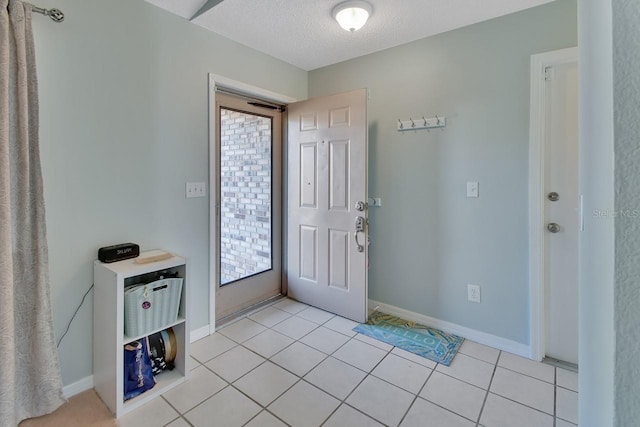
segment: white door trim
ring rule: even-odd
[[[529,217],[530,313],[530,337],[531,359],[539,361],[545,357],[545,332],[544,323],[545,315],[544,298],[545,292],[544,273],[545,269],[544,256],[544,189],[545,153],[544,149],[545,113],[545,68],[556,65],[578,61],[578,48],[576,47],[538,54],[531,56],[530,117],[529,174]]]
[[[218,278],[217,263],[212,261],[217,259],[216,230],[217,225],[215,216],[216,188],[217,173],[216,168],[217,161],[216,157],[216,119],[215,115],[216,107],[216,87],[222,87],[260,98],[285,104],[296,102],[295,98],[284,95],[242,82],[211,73],[209,73],[208,79],[209,107],[208,111],[209,125],[209,334],[213,334],[215,330],[215,302],[216,286]],[[285,243],[283,238],[283,251]]]

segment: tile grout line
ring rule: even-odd
[[[471,419],[457,412],[438,403],[432,401],[426,398],[420,396],[420,395],[428,383],[429,380],[435,372],[461,382],[468,385],[481,390],[486,391],[488,390],[460,379],[451,375],[445,373],[436,369],[441,364],[437,362],[429,376],[423,385],[420,390],[416,395],[416,397],[407,411],[407,412],[403,418],[403,421],[411,408],[419,398],[457,416],[473,422]],[[474,358],[475,359],[486,363],[490,363],[480,359]],[[495,371],[495,364],[494,369]]]
[[[398,425],[402,424],[402,423],[412,408],[422,392],[426,386],[426,385],[433,375],[433,374],[436,370],[438,363],[437,362],[435,366],[434,367],[423,384],[415,395],[415,396],[411,403],[401,418],[398,424]]]
[[[264,408],[262,408],[259,412],[249,419],[246,423],[242,424],[243,427],[246,426],[259,416],[264,410]]]
[[[422,399],[457,416],[462,418],[478,425],[479,421],[475,422],[471,419],[457,412],[438,403],[432,401],[424,397],[418,396],[418,398]],[[461,382],[463,382],[468,385],[472,386],[481,390],[487,392],[488,390],[473,384],[467,383],[455,377],[447,375],[449,377]],[[436,372],[445,375],[440,370]],[[482,413],[482,407],[480,411]],[[480,413],[479,415],[478,419],[480,417]],[[484,400],[483,405],[484,407]],[[485,397],[486,400],[486,394]]]
[[[467,353],[462,349],[461,345],[459,349],[458,349],[456,354],[459,353],[464,355],[486,363],[493,364],[497,363],[497,359],[496,362],[489,362],[488,360],[480,358],[480,357]],[[493,347],[487,346],[483,344],[477,343],[474,341],[468,340],[469,341],[489,348],[494,349]],[[499,355],[501,350],[495,349],[499,352],[498,355]],[[467,339],[465,337],[465,341],[467,341]]]
[[[173,419],[168,423],[164,424],[163,427],[166,427],[179,420],[183,420],[188,426],[193,427],[193,425],[180,414],[179,415],[179,416],[174,419]]]
[[[554,414],[551,414],[540,409],[518,401],[510,397],[488,390],[492,394],[509,401],[515,403],[519,405],[554,418],[555,418]],[[509,369],[499,365],[499,358],[496,364],[496,371],[498,367],[499,368],[507,370],[514,373],[523,375],[533,379],[537,379],[539,381],[552,386],[554,389],[554,395],[555,393],[555,384],[547,381],[541,380],[537,378]],[[554,377],[555,379],[555,372]],[[483,407],[484,410],[484,404]]]
[[[553,427],[557,427],[557,367],[554,366],[554,386],[553,391],[554,389],[553,398]]]
[[[221,335],[228,339],[232,341],[235,345],[232,347],[226,350],[203,362],[202,362],[195,357],[191,354],[190,353],[190,357],[197,361],[200,365],[205,365],[205,364],[222,355],[227,353],[232,350],[241,345],[242,344],[238,343],[223,335]],[[211,336],[214,334],[210,335]]]
[[[571,392],[578,394],[579,394],[579,392],[570,388],[564,386],[558,385],[556,385],[557,388]]]
[[[499,364],[499,358],[494,362],[489,362],[486,360],[478,358],[462,352],[458,351],[460,353],[475,360],[486,363],[505,370],[542,382],[547,384],[554,385],[554,382],[550,382],[534,376],[503,366]],[[460,380],[468,384],[473,385],[479,388],[483,388],[476,385],[460,379],[454,376],[441,371],[437,371],[449,376]],[[560,386],[560,387],[571,391],[575,391],[565,387]],[[501,354],[505,351],[499,350],[500,354]]]
[[[245,425],[251,421],[254,418],[260,414],[263,410],[274,416],[276,418],[284,423],[286,426],[291,426],[270,410],[267,407],[277,400],[284,394],[291,389],[291,388],[300,381],[296,381],[293,385],[288,388],[275,398],[266,406],[256,400],[232,384],[230,384],[230,388],[231,387],[258,405],[261,409],[253,418],[245,423]]]
[[[373,371],[378,365],[380,363],[384,360],[391,351],[392,350],[384,350],[378,347],[376,347],[356,339],[357,338],[353,337],[344,344],[329,356],[349,366],[357,369],[363,372],[368,375],[373,372]],[[368,345],[372,347],[381,351],[386,352],[386,353],[374,366],[370,371],[366,371],[363,369],[350,363],[339,358],[334,356],[338,351],[352,340],[356,340],[360,343]],[[404,359],[407,360],[409,359]],[[387,382],[389,381],[384,381]]]
[[[203,367],[225,383],[225,386],[192,407],[183,412],[180,411],[171,404],[167,398],[165,398],[164,394],[160,396],[175,410],[179,413],[182,418],[184,418],[190,426],[194,425],[186,419],[185,415],[189,412],[200,406],[212,398],[220,393],[232,384],[226,380],[216,373],[214,372],[208,367],[201,363],[202,368]]]
[[[345,401],[351,396],[351,395],[364,381],[370,374],[367,372],[346,362],[334,357],[334,359],[354,368],[359,370],[365,373],[365,375],[344,399],[339,398],[330,393],[323,390],[322,391],[337,399],[340,403],[336,409],[329,415],[321,425],[325,424],[328,420],[339,408],[343,404],[347,405],[354,408]],[[339,347],[324,360],[326,360],[334,354],[343,347],[349,342],[354,339],[356,339],[357,333],[353,336],[343,344]],[[391,351],[392,351],[393,347],[389,350],[387,350],[385,356],[372,368],[371,372],[386,358]],[[362,413],[370,418],[375,419],[369,415],[364,413],[365,412],[359,411],[356,407],[355,409]],[[372,346],[372,347],[380,349],[381,351],[385,351],[385,350],[381,349],[378,347]],[[367,344],[359,340],[357,341]],[[307,382],[309,380],[304,380]]]
[[[471,383],[463,379],[457,377],[451,374],[438,370],[437,372],[450,378],[452,378],[459,381],[465,383],[463,384],[469,385],[482,390],[487,390],[486,388],[479,386],[476,384]],[[495,367],[494,365],[494,369],[495,371]],[[437,364],[440,365],[442,364]]]
[[[501,365],[497,365],[502,369],[507,370],[527,377],[530,378],[543,382],[547,384],[555,385],[554,381],[547,381],[537,377],[510,368]]]
[[[513,399],[494,392],[490,392],[490,393],[503,399],[532,410],[548,416],[550,417],[554,417],[553,415],[540,409],[534,407],[524,403],[517,401]]]
[[[485,408],[486,404],[490,391],[491,386],[497,369],[500,358],[502,355],[502,351],[499,351],[498,357],[496,360],[492,374],[488,385],[486,391],[485,397],[482,405],[476,422],[476,426],[480,426],[480,421]]]
[[[337,399],[341,402],[336,408],[325,420],[320,426],[322,426],[335,414],[342,404],[344,404],[352,408],[357,410],[359,412],[381,424],[385,425],[385,424],[369,415],[348,404],[346,401],[355,391],[370,375],[370,374],[358,368],[355,368],[363,372],[366,374],[362,379],[347,395],[344,399]],[[371,370],[371,373],[390,353],[394,347],[387,351],[387,352],[383,358],[382,357]],[[354,336],[331,354],[333,354],[336,352],[350,341],[356,337]],[[335,359],[347,364],[347,363],[340,360],[341,359]],[[327,393],[335,398],[337,397],[329,393]],[[349,366],[353,365],[348,364]]]
[[[159,397],[163,400],[177,413],[178,413],[178,417],[173,420],[169,423],[167,425],[172,423],[176,421],[178,419],[183,419],[189,426],[193,426],[193,424],[189,422],[177,408],[168,401],[169,400],[164,397],[164,394],[161,394]]]
[[[258,405],[262,409],[258,413],[244,424],[245,425],[252,421],[255,418],[263,411],[268,413],[283,423],[287,426],[292,426],[273,412],[267,408],[270,405],[278,399],[284,394],[288,391],[300,381],[296,381],[292,386],[286,389],[283,393],[279,395],[266,406],[263,405],[250,396],[232,384],[230,386],[243,395]]]
[[[265,406],[262,406],[262,404],[255,401],[241,391],[231,385],[234,389],[241,393],[246,397],[257,404],[261,408],[259,412],[252,417],[247,422],[241,425],[245,426],[258,417],[263,411],[272,416],[276,419],[281,422],[288,427],[291,427],[291,424],[290,424],[275,414]],[[279,396],[272,402],[268,404],[271,404],[281,397]],[[288,390],[284,392],[286,393],[288,391]]]

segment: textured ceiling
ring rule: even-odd
[[[350,33],[340,28],[331,15],[332,8],[343,0],[225,0],[192,22],[219,34],[306,70],[311,70],[482,21],[553,1],[545,0],[367,0],[373,7],[372,16],[362,29],[354,33]],[[187,19],[191,18],[207,0],[145,0]]]

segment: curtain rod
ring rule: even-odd
[[[48,9],[37,7],[32,5],[32,11],[43,15],[48,16],[54,21],[59,23],[63,21],[64,21],[64,14],[61,10],[53,8],[54,9]]]

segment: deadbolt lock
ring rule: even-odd
[[[355,221],[355,227],[354,238],[356,243],[356,247],[358,252],[364,252],[365,248],[364,245],[360,244],[359,240],[358,239],[358,233],[365,233],[365,231],[366,225],[368,221],[364,217],[358,216]]]
[[[560,230],[560,225],[556,223],[549,223],[547,226],[547,230],[552,233],[558,233]]]

